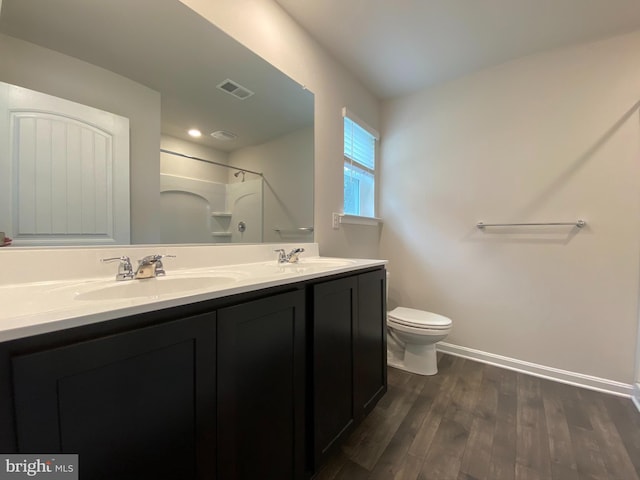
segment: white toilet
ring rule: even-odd
[[[436,343],[444,339],[451,332],[452,322],[449,318],[431,312],[403,307],[397,307],[391,311],[387,312],[387,361],[388,365],[402,370],[422,375],[435,375],[437,371]]]

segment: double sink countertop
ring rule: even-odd
[[[298,263],[280,264],[273,260],[269,261],[194,268],[173,269],[166,261],[166,276],[140,280],[115,281],[114,275],[96,277],[29,282],[0,285],[0,342],[167,308],[313,279],[335,274],[359,270],[386,264],[385,260],[349,259],[314,256],[308,257],[303,256]]]

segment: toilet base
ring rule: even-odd
[[[434,375],[438,373],[437,364],[436,343],[426,345],[408,344],[404,350],[404,356],[401,351],[395,351],[392,349],[388,349],[387,356],[387,364],[392,367],[405,371],[421,375]]]

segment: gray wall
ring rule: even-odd
[[[313,226],[313,171],[314,167],[313,156],[313,128],[309,127],[282,136],[260,145],[236,150],[229,157],[230,164],[264,173],[264,198],[263,241],[268,242],[307,242],[313,240],[313,234],[291,232],[296,228]],[[229,183],[238,182],[241,178],[234,178],[232,169],[229,175]],[[279,227],[290,231],[278,233],[273,230]],[[248,174],[247,179],[255,177]]]
[[[33,44],[0,34],[0,81],[24,87],[111,112],[129,118],[130,122],[130,181],[132,186],[130,194],[131,208],[131,243],[155,243],[159,241],[158,218],[159,190],[160,93],[126,78],[79,60]]]
[[[332,57],[274,1],[238,0],[180,0],[185,4],[209,20],[221,29],[314,93],[315,102],[314,143],[314,205],[315,241],[319,243],[321,255],[346,257],[379,258],[379,226],[342,226],[335,231],[332,227],[332,212],[341,212],[343,207],[343,129],[342,108],[346,106],[366,123],[379,130],[379,102],[357,79]]]
[[[638,124],[640,73],[640,32],[529,56],[385,103],[383,110],[382,214],[385,220],[380,253],[389,260],[391,302],[441,313],[453,319],[453,331],[446,341],[453,345],[629,385],[633,383],[638,319],[640,212],[640,129]],[[475,222],[565,222],[586,219],[586,228],[559,227],[477,230]]]

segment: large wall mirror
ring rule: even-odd
[[[128,241],[110,239],[93,241],[98,244],[203,243],[313,241],[313,94],[177,0],[0,0],[0,102],[4,88],[15,86],[116,115],[128,120],[129,190],[115,195],[129,198]],[[73,245],[76,232],[40,235],[36,221],[32,232],[17,239],[16,245]],[[18,203],[21,197],[46,196],[33,185],[28,193],[21,187],[26,177],[21,172],[22,180],[8,183],[7,203]],[[0,162],[0,178],[17,178],[17,148],[4,148],[8,161]],[[0,230],[10,232],[16,229],[17,216],[0,209]],[[8,116],[12,108],[0,106],[5,116],[0,123],[16,140],[16,128]],[[36,167],[32,178],[51,185]],[[67,204],[84,205],[82,197],[74,197]],[[187,134],[192,128],[202,132],[198,139]],[[33,144],[53,143],[36,135]],[[26,208],[21,207],[21,218],[31,221]],[[79,235],[76,244],[88,244]]]

